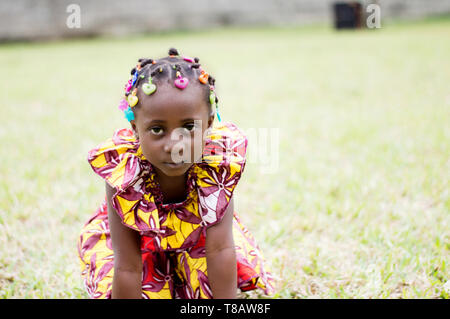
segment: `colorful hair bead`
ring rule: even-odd
[[[183,59],[188,62],[193,63],[194,63],[194,59],[193,59],[189,57],[184,56]]]
[[[125,89],[127,93],[130,92],[130,91],[132,87],[132,80],[130,79],[127,83]]]
[[[221,122],[221,118],[219,112],[217,104],[216,106],[216,111],[217,117],[219,122]]]
[[[135,120],[135,117],[133,112],[131,108],[129,106],[128,108],[124,110],[124,114],[126,119],[129,121]]]
[[[132,79],[132,85],[133,87],[136,82],[138,78],[138,71],[135,71],[135,72]]]
[[[126,99],[122,99],[119,103],[119,107],[118,105],[119,110],[124,111],[128,108],[128,103]]]
[[[212,107],[215,103],[215,97],[216,97],[214,92],[212,91],[211,90],[209,97],[210,103]]]
[[[156,90],[156,85],[152,83],[152,79],[150,76],[149,79],[148,83],[144,83],[142,86],[142,90],[146,95],[150,95],[154,93]]]
[[[199,79],[199,80],[202,84],[206,84],[208,81],[208,77],[209,77],[208,73],[207,73],[203,70],[202,69],[201,74],[198,79]]]
[[[177,71],[177,78],[174,82],[175,86],[180,89],[185,89],[187,86],[189,82],[189,79],[185,77],[182,77],[179,71]]]
[[[134,107],[138,102],[138,97],[136,96],[137,90],[137,88],[135,88],[132,93],[133,94],[128,95],[128,98],[127,99],[130,107]]]
[[[218,106],[216,102],[216,97],[214,91],[213,92],[214,87],[212,86],[210,86],[211,91],[209,97],[210,102],[211,106],[214,106],[215,103],[216,107],[216,111],[217,117],[219,122],[221,122],[221,118],[219,113]]]

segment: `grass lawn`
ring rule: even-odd
[[[202,64],[216,79],[222,118],[234,122],[244,130],[255,128],[279,128],[279,147],[270,151],[280,160],[275,174],[261,174],[261,163],[250,159],[236,193],[236,208],[244,222],[256,237],[274,275],[278,278],[276,298],[448,298],[450,293],[450,192],[450,59],[450,18],[417,22],[384,24],[382,29],[338,32],[326,27],[224,29],[196,32],[139,35],[121,39],[104,38],[36,43],[19,43],[0,46],[1,89],[0,115],[0,298],[86,298],[80,277],[76,246],[79,230],[104,197],[104,184],[91,170],[86,160],[88,150],[110,136],[115,128],[128,126],[117,106],[130,70],[139,57],[164,57],[169,47],[174,46],[183,54],[199,57]]]

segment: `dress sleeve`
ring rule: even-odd
[[[205,226],[209,227],[221,221],[225,213],[233,194],[235,188],[239,181],[245,167],[246,161],[246,153],[248,141],[246,137],[241,130],[231,123],[226,122],[219,124],[212,129],[210,134],[207,136],[201,165],[198,166],[202,169],[197,174],[197,178],[199,201],[199,209]]]
[[[104,179],[109,185],[117,190],[125,190],[139,173],[138,160],[137,155],[139,147],[130,129],[122,129],[116,131],[112,138],[111,138],[99,145],[88,153],[88,161],[94,172]]]
[[[146,190],[144,180],[151,174],[149,165],[143,156],[139,144],[130,129],[120,129],[115,132],[113,137],[99,145],[88,153],[88,161],[95,173],[105,180],[116,191],[112,198],[112,205],[117,211],[124,225],[138,231],[159,231],[159,219],[157,209],[151,194]]]

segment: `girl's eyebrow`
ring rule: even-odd
[[[146,123],[146,125],[157,124],[163,124],[167,122],[164,120],[154,119]],[[199,119],[190,118],[187,118],[180,120],[180,123],[185,123],[185,122],[198,120]]]
[[[165,123],[167,121],[155,119],[150,121],[145,122],[145,125],[148,125],[161,123]]]

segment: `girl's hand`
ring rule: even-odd
[[[114,251],[114,274],[112,288],[112,298],[129,299],[138,299],[142,298],[142,266],[143,268],[140,246],[140,236],[138,232],[129,228],[122,224],[121,220],[117,212],[112,205],[111,198],[115,194],[115,190],[106,183],[106,192],[108,211],[108,218],[113,251]]]
[[[206,242],[205,246],[206,250],[207,268],[208,277],[214,299],[232,299],[236,298],[237,286],[237,269],[236,254],[232,231],[234,207],[233,197],[231,199],[222,221],[217,224],[207,228],[206,235]]]

